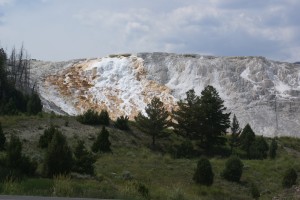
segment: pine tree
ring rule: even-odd
[[[85,147],[84,142],[80,140],[78,142],[74,152],[75,160],[74,171],[80,173],[84,174],[88,174],[93,175],[94,173],[94,168],[93,164],[94,164],[96,160],[94,156],[89,152],[87,150]]]
[[[53,177],[55,175],[63,174],[67,174],[71,171],[73,163],[72,152],[70,148],[67,143],[65,136],[60,132],[55,132],[51,141],[51,142],[48,147],[45,159],[44,166],[44,171],[45,175],[49,177]]]
[[[223,137],[226,133],[227,130],[230,126],[230,113],[223,113],[226,111],[226,107],[224,105],[224,101],[220,97],[216,89],[213,86],[207,85],[201,93],[200,103],[201,103],[200,109],[203,114],[201,124],[201,130],[203,131],[205,147],[207,153],[209,153],[212,146],[219,144],[225,144],[225,138]]]
[[[229,143],[231,147],[231,153],[233,149],[233,148],[238,147],[240,145],[239,140],[239,136],[241,132],[241,130],[239,126],[239,123],[237,119],[235,114],[234,114],[232,123],[231,128],[231,135]]]
[[[20,167],[22,163],[22,144],[18,137],[14,136],[16,135],[11,135],[10,141],[7,148],[7,166],[11,168],[16,169]]]
[[[43,106],[42,105],[41,100],[38,95],[38,94],[34,92],[30,97],[27,103],[27,113],[30,114],[35,115],[42,111]]]
[[[256,139],[255,140],[251,145],[249,151],[249,158],[252,159],[263,159],[267,158],[267,156],[269,148],[268,144],[265,139],[261,136]]]
[[[0,121],[0,151],[3,150],[4,150],[5,146],[6,138],[2,129],[2,125]]]
[[[241,149],[242,149],[247,152],[249,158],[250,148],[250,147],[255,140],[255,134],[252,129],[250,125],[248,123],[244,128],[241,134],[240,133],[240,137],[239,140],[240,138]]]
[[[92,151],[95,152],[99,152],[97,151],[104,152],[111,152],[110,145],[111,147],[111,144],[109,140],[109,132],[105,127],[104,125],[101,131],[98,135],[95,142],[93,143],[92,147]]]
[[[196,183],[204,185],[210,186],[213,184],[214,174],[212,170],[212,167],[208,159],[203,157],[198,161],[197,168],[193,177],[193,179]]]
[[[155,147],[156,138],[162,133],[162,131],[168,127],[168,122],[167,117],[168,119],[169,115],[168,111],[164,108],[164,104],[156,97],[154,97],[151,101],[151,103],[147,105],[146,109],[145,109],[147,116],[142,115],[144,114],[139,113],[137,117],[135,117],[135,119],[140,128],[144,131],[148,133],[152,136],[152,147]]]
[[[172,111],[172,121],[175,121],[172,124],[176,133],[183,136],[184,137],[193,140],[201,140],[203,143],[203,136],[202,131],[200,127],[202,118],[201,119],[200,101],[200,97],[196,95],[194,90],[190,90],[186,92],[186,97],[183,102],[181,99],[177,104],[177,109]]]
[[[114,125],[115,127],[121,130],[125,130],[126,131],[130,130],[130,128],[128,124],[129,119],[128,116],[120,116],[122,117],[118,117]]]
[[[106,110],[102,110],[99,115],[100,124],[103,125],[108,126],[110,121],[110,118],[108,112]]]

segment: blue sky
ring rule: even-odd
[[[77,58],[98,57],[119,53],[156,52],[193,53],[221,56],[264,56],[270,59],[293,62],[300,60],[300,0],[150,0],[25,0],[0,0],[0,45],[8,50],[13,46],[20,47],[22,42],[32,58],[55,61],[66,60]]]

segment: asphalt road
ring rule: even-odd
[[[100,200],[100,199],[86,198],[73,198],[57,197],[48,197],[32,196],[16,196],[4,195],[0,195],[0,199],[3,200]],[[104,199],[102,199],[102,200],[106,200]]]

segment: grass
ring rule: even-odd
[[[284,172],[288,167],[294,167],[299,173],[300,169],[300,139],[283,137],[278,139],[279,148],[277,158],[273,160],[269,159],[261,160],[242,160],[244,164],[244,171],[240,183],[235,183],[229,182],[221,178],[220,174],[224,168],[227,159],[216,157],[210,159],[215,176],[214,183],[211,187],[196,185],[192,180],[198,159],[173,159],[170,155],[152,151],[146,146],[151,143],[151,138],[141,132],[135,127],[133,122],[131,122],[132,131],[126,132],[109,127],[110,137],[112,144],[113,153],[103,154],[98,154],[98,158],[95,164],[95,178],[87,178],[83,179],[73,178],[69,176],[59,176],[52,179],[40,178],[38,177],[25,179],[19,182],[15,182],[11,180],[7,180],[0,184],[0,194],[7,194],[80,197],[93,198],[143,199],[191,200],[198,199],[252,199],[251,194],[251,184],[255,183],[261,195],[260,199],[271,199],[276,196],[287,195],[287,190],[282,188],[281,183]],[[36,157],[41,163],[43,159],[44,150],[39,149],[36,145],[40,135],[43,131],[41,127],[45,128],[49,122],[48,117],[24,118],[18,116],[7,119],[10,121],[4,127],[4,131],[8,131],[17,127],[19,135],[26,139],[24,152],[32,157]],[[72,117],[68,118],[68,127],[64,126],[65,118],[52,117],[52,121],[57,125],[68,138],[69,145],[73,148],[77,139],[84,139],[87,146],[91,146],[92,142],[88,136],[95,136],[101,127],[81,125]],[[162,139],[165,146],[178,138],[171,136],[170,139]],[[27,132],[29,128],[36,131],[34,135],[27,137]],[[293,200],[295,191],[288,190],[289,197]],[[18,121],[15,119],[23,119]]]

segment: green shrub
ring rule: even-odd
[[[128,120],[129,120],[128,116],[121,116],[120,118],[119,116],[114,124],[115,127],[121,130],[125,130],[126,131],[130,129],[128,124]]]
[[[284,175],[282,182],[283,187],[288,188],[289,188],[294,185],[296,184],[297,177],[297,173],[296,173],[295,169],[291,168],[287,170]]]
[[[5,146],[6,138],[2,129],[2,125],[0,121],[0,151],[3,150],[4,150]]]
[[[255,140],[251,145],[249,149],[249,158],[252,159],[262,159],[260,160],[267,158],[267,156],[269,148],[268,144],[265,139],[264,139],[262,135],[261,137],[255,139]]]
[[[42,106],[41,100],[38,95],[38,94],[34,92],[29,98],[29,99],[27,103],[27,113],[31,115],[36,115],[40,112],[42,111],[43,105]]]
[[[213,184],[214,174],[212,170],[212,167],[208,159],[203,157],[202,156],[198,162],[197,167],[195,173],[193,177],[193,180],[198,184],[210,186]]]
[[[109,124],[109,120],[110,120],[108,112],[106,110],[102,110],[100,113],[100,114],[96,111],[89,109],[83,114],[78,116],[77,117],[77,121],[78,121],[83,124],[92,125],[104,125],[108,126]]]
[[[93,144],[92,147],[92,151],[95,152],[99,152],[97,151],[104,152],[111,152],[110,145],[111,147],[111,144],[109,140],[109,133],[107,129],[103,126],[101,131],[97,136],[96,140]]]
[[[241,160],[238,157],[234,156],[228,159],[225,164],[225,168],[221,174],[221,176],[225,179],[229,181],[235,182],[239,182],[242,175],[243,169],[243,164]]]
[[[170,149],[169,151],[172,156],[172,157],[177,158],[192,158],[194,155],[195,154],[193,145],[190,140],[186,140],[179,145],[173,145]]]
[[[277,153],[277,149],[278,147],[277,143],[275,139],[272,139],[270,146],[269,152],[269,156],[271,159],[275,159]]]
[[[43,135],[40,136],[39,141],[39,147],[42,148],[47,148],[53,137],[53,136],[56,132],[60,132],[52,123],[49,128],[45,129]]]
[[[84,142],[82,141],[78,141],[77,145],[74,152],[75,160],[75,164],[73,170],[73,171],[84,174],[88,174],[93,175],[94,173],[94,168],[93,164],[95,163],[96,159],[90,152],[88,152],[84,145]]]
[[[63,174],[67,174],[71,171],[73,164],[72,152],[70,148],[67,143],[65,136],[60,132],[55,132],[52,139],[50,144],[49,144],[47,152],[45,157],[44,168],[44,174],[49,177],[53,177],[54,175]]]

